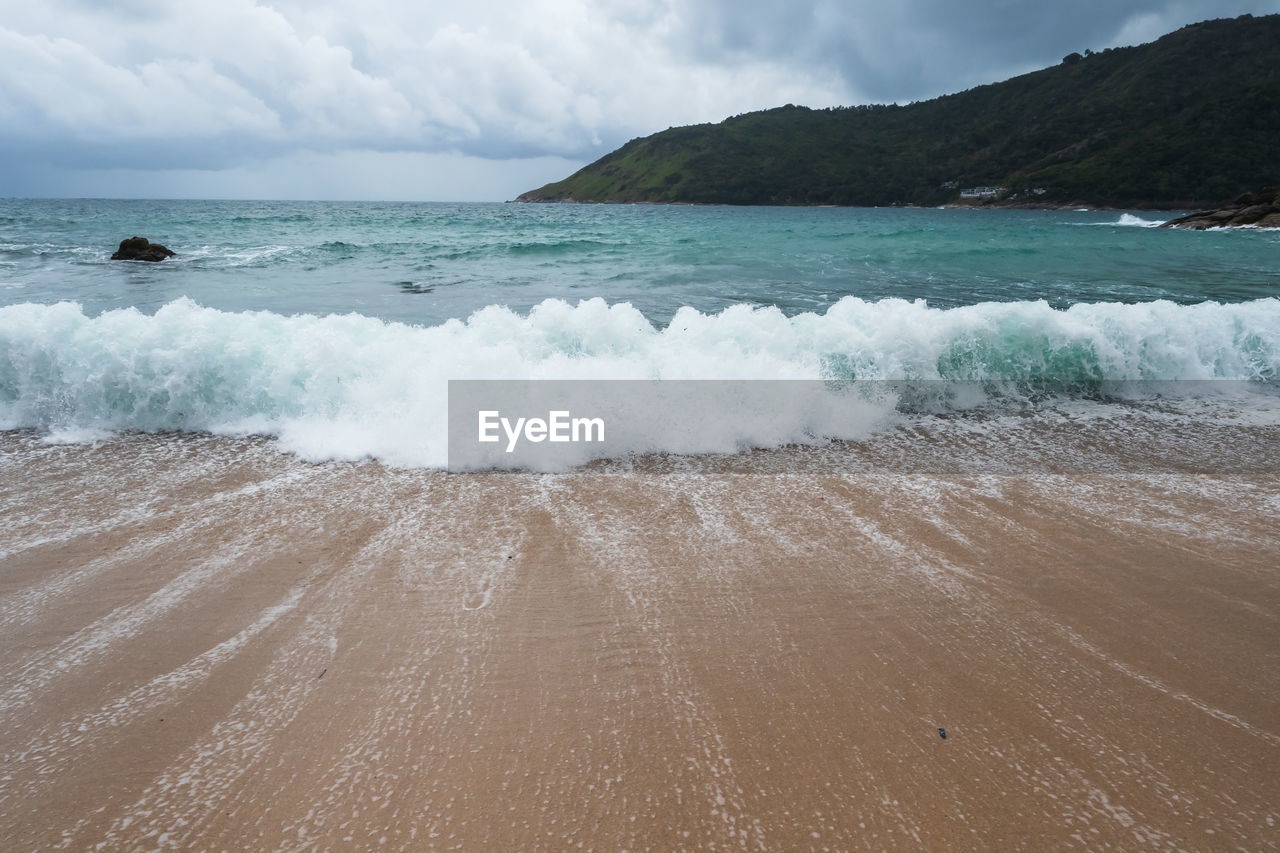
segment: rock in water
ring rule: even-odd
[[[1237,198],[1233,204],[1222,208],[1197,212],[1165,222],[1161,227],[1183,228],[1201,230],[1209,228],[1246,226],[1269,227],[1280,227],[1280,190],[1273,187],[1254,193],[1246,193]]]
[[[159,243],[150,243],[146,237],[134,236],[121,241],[118,250],[111,256],[111,260],[137,260],[153,262],[158,262],[177,254]]]

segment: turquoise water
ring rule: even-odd
[[[775,305],[788,315],[824,310],[842,297],[923,299],[936,308],[1040,298],[1057,308],[1081,302],[1238,301],[1280,295],[1280,232],[1191,232],[1139,227],[1162,217],[1151,213],[881,209],[186,201],[0,200],[0,303],[79,301],[89,313],[132,306],[149,313],[180,297],[226,311],[268,310],[280,313],[351,313],[432,326],[496,304],[524,312],[546,299],[628,301],[653,322],[664,323],[683,305],[711,314],[734,304]],[[119,240],[135,233],[166,244],[180,255],[157,266],[106,262]]]
[[[35,429],[57,440],[83,440],[123,430],[176,430],[275,436],[282,446],[312,459],[376,457],[408,465],[443,465],[449,379],[957,380],[1016,385],[1020,393],[1094,399],[1110,381],[1229,380],[1275,391],[1280,365],[1280,231],[1189,232],[1154,228],[1158,215],[1114,212],[533,205],[0,200],[0,429]],[[805,410],[783,407],[774,421],[729,441],[747,447],[862,434]],[[108,260],[118,241],[135,233],[165,244],[180,254],[160,264]],[[1256,418],[1257,404],[1247,413],[1196,409],[1195,417]],[[1267,391],[1262,422],[1276,420],[1275,394]],[[665,449],[641,437],[637,449]]]

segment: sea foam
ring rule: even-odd
[[[184,430],[276,436],[281,447],[310,459],[378,458],[400,466],[443,466],[447,456],[446,404],[448,379],[677,379],[966,380],[1084,384],[1113,380],[1275,380],[1280,373],[1280,300],[1272,298],[1234,304],[1093,303],[1057,310],[1042,302],[991,303],[947,309],[895,299],[872,302],[846,297],[821,314],[785,315],[777,309],[737,305],[711,316],[685,307],[663,328],[650,323],[634,306],[593,299],[573,304],[549,299],[524,315],[496,305],[434,327],[411,326],[354,314],[323,316],[218,311],[181,298],[148,315],[131,308],[88,316],[77,303],[25,304],[0,307],[0,429],[34,428],[56,439],[124,430]],[[816,427],[799,411],[784,413],[756,438],[747,435],[739,446],[770,446],[822,435],[850,438],[828,423]]]
[[[1148,220],[1132,214],[1127,213],[1123,213],[1115,224],[1125,226],[1151,228],[1159,227],[1166,220]]]

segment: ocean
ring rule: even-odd
[[[1167,231],[1150,212],[0,199],[0,837],[13,849],[560,850],[1273,849],[1280,815],[1280,453],[1280,231]],[[556,460],[455,464],[459,388],[526,403],[559,387],[608,427],[611,442]],[[108,260],[119,241],[136,233],[179,253],[160,264]]]
[[[192,201],[5,200],[0,208],[0,427],[66,440],[93,439],[132,430],[271,436],[309,460],[378,458],[396,465],[442,467],[447,462],[445,416],[449,379],[953,381],[1047,383],[1089,398],[1107,381],[1231,380],[1266,393],[1280,370],[1280,232],[1260,230],[1199,233],[1154,228],[1158,215],[1102,211],[1049,211]],[[738,436],[737,446],[761,448],[799,439],[860,437],[798,417],[759,434]],[[161,264],[108,261],[117,241],[135,233],[165,244],[179,255]],[[618,454],[682,449],[659,441],[617,445]]]

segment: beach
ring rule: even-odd
[[[1223,423],[1201,428],[1200,453],[1168,453],[1186,438],[1154,428],[1136,443],[1131,422],[1105,419],[1090,427],[1036,427],[1040,448],[1015,431],[923,426],[865,441],[701,457],[650,456],[592,464],[563,474],[499,471],[464,474],[363,463],[310,463],[279,451],[270,440],[175,433],[121,435],[95,442],[52,444],[29,430],[1,435],[0,752],[0,834],[10,849],[508,849],[513,850],[1274,849],[1280,796],[1280,656],[1276,428]],[[1073,464],[1081,449],[1102,446],[1089,466]]]
[[[0,746],[0,853],[752,851],[1280,851],[1280,33],[1280,3],[944,4],[645,2],[112,4],[55,1],[13,8],[0,27]]]

